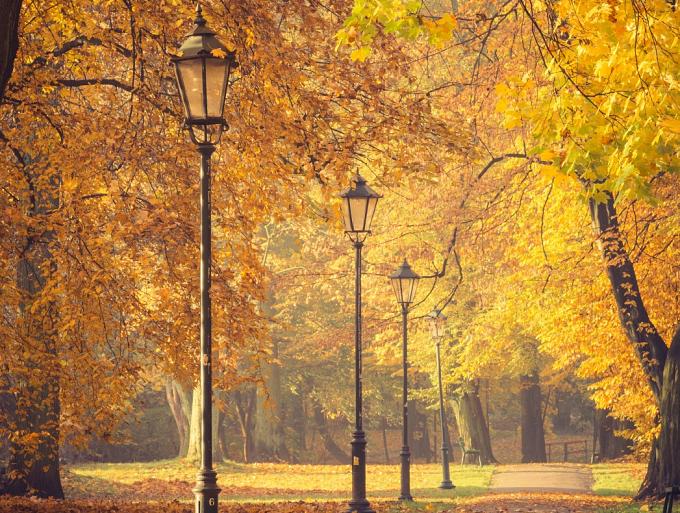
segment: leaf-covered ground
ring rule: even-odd
[[[586,496],[514,494],[510,495],[489,495],[464,499],[462,504],[445,504],[417,503],[408,507],[395,502],[377,502],[373,504],[377,513],[514,513],[629,513],[641,511],[658,511],[661,507],[635,504],[622,498]],[[193,513],[193,505],[189,503],[171,502],[134,502],[86,499],[60,501],[19,498],[0,498],[0,513],[147,513],[151,511],[161,511],[165,513]],[[267,504],[247,503],[220,503],[220,513],[342,513],[346,511],[346,504],[339,502],[284,502]]]
[[[493,467],[452,466],[452,477],[458,488],[453,491],[438,490],[441,467],[434,465],[414,465],[412,472],[412,489],[417,501],[407,507],[395,501],[399,484],[399,466],[369,465],[368,476],[368,494],[377,513],[622,513],[660,511],[662,506],[633,503],[629,497],[637,486],[639,466],[633,464],[593,465],[594,495],[544,494],[487,494]],[[180,460],[166,460],[145,463],[69,465],[64,470],[63,482],[68,499],[64,501],[45,501],[27,498],[0,498],[0,513],[138,513],[156,511],[167,513],[193,513],[192,491],[196,470],[193,464]],[[308,465],[223,463],[217,466],[221,490],[220,513],[344,513],[351,484],[349,470],[343,465]],[[602,497],[598,494],[617,494]]]
[[[351,489],[351,473],[346,465],[296,465],[265,463],[245,464],[229,462],[217,465],[218,483],[222,491],[221,502],[340,501],[346,500]],[[191,501],[197,466],[183,460],[174,459],[143,463],[70,465],[63,470],[63,481],[67,498],[86,499],[167,500]],[[455,465],[451,467],[455,490],[450,491],[437,488],[441,480],[441,467],[436,464],[418,464],[412,466],[411,485],[413,496],[422,501],[435,501],[482,494],[487,490],[493,470],[493,466]],[[367,476],[368,495],[373,500],[391,501],[399,495],[399,465],[369,465]]]

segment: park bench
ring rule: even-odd
[[[473,462],[477,459],[479,466],[482,466],[481,455],[480,450],[473,448],[466,448],[464,440],[461,436],[459,439],[459,445],[461,449],[461,465],[465,464],[466,461],[470,462],[470,456]]]

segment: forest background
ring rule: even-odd
[[[203,1],[206,18],[238,56],[241,67],[229,90],[226,116],[230,128],[215,156],[213,290],[217,404],[215,447],[220,457],[257,461],[345,461],[352,406],[352,251],[342,232],[337,194],[358,170],[382,195],[364,255],[366,421],[371,432],[372,459],[387,459],[397,448],[387,435],[399,426],[400,318],[386,277],[405,257],[423,278],[411,316],[413,442],[417,457],[432,458],[433,418],[437,409],[434,349],[423,318],[434,308],[443,309],[450,323],[441,358],[453,440],[481,450],[484,463],[495,462],[494,439],[511,439],[506,459],[544,460],[544,438],[564,434],[598,438],[602,456],[617,455],[626,444],[611,437],[614,431],[629,440],[637,456],[651,463],[641,493],[655,493],[680,475],[673,448],[679,446],[680,275],[678,205],[678,15],[674,2],[580,1],[417,2],[412,0],[301,1],[276,3]],[[183,131],[169,60],[188,28],[194,6],[180,1],[97,0],[65,3],[7,1],[2,66],[0,221],[0,402],[0,437],[7,461],[9,487],[20,492],[26,477],[48,495],[60,495],[59,461],[194,457],[198,446],[196,376],[198,365],[198,189],[196,156]]]

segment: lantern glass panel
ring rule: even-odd
[[[207,117],[214,118],[221,118],[223,114],[223,110],[225,97],[225,88],[227,80],[227,71],[229,64],[228,59],[213,58],[205,58],[206,75]]]
[[[436,339],[443,337],[445,328],[445,318],[441,314],[437,312],[433,312],[430,317],[429,320],[431,332],[432,337]]]
[[[410,278],[392,278],[391,281],[397,300],[401,304],[410,304],[414,302],[418,283],[418,279]]]
[[[188,59],[177,62],[177,73],[181,85],[180,89],[182,94],[187,117],[189,120],[206,117],[204,109],[203,94],[203,59]]]
[[[377,203],[379,198],[375,197],[369,197],[368,200],[368,205],[366,218],[365,223],[365,230],[370,230],[371,225],[374,214],[376,209]]]
[[[413,303],[415,299],[418,282],[420,280],[410,278],[412,279],[405,279],[401,281],[406,282],[402,286],[407,285],[404,288],[404,292],[408,291],[408,295],[406,298],[408,299],[407,303]]]
[[[397,278],[391,278],[391,283],[393,287],[395,294],[398,303],[403,304],[403,297],[404,297],[402,289],[401,279]]]
[[[341,204],[343,219],[344,226],[346,231],[350,232],[354,231],[354,226],[353,228],[352,222],[349,205],[349,198],[343,198]]]
[[[362,197],[349,197],[349,204],[351,219],[353,226],[353,231],[366,231],[365,225],[366,225],[367,214],[368,198]]]

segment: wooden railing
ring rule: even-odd
[[[546,454],[548,462],[555,461],[560,461],[567,462],[576,460],[572,457],[570,460],[570,456],[582,455],[582,461],[588,463],[590,462],[589,455],[588,440],[574,440],[576,441],[552,442],[546,442]],[[557,447],[557,449],[553,449],[553,447]]]

